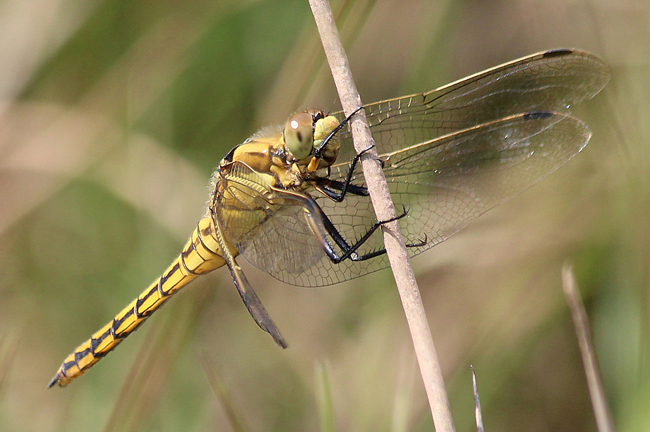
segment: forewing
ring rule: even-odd
[[[490,209],[506,201],[544,178],[576,155],[589,142],[590,132],[584,123],[566,114],[549,112],[533,112],[515,115],[453,133],[396,151],[380,155],[393,200],[399,211],[406,208],[408,212],[399,222],[411,256],[417,255],[441,242]],[[256,173],[242,164],[241,168],[233,171],[228,189],[232,195],[240,197],[235,205],[232,197],[218,207],[228,237],[252,264],[284,282],[301,286],[323,286],[355,278],[389,266],[385,255],[362,261],[345,260],[335,265],[325,254],[319,237],[328,238],[319,215],[310,208],[300,196],[270,188]],[[369,197],[348,194],[343,202],[337,203],[325,197],[316,197],[316,202],[345,239],[352,244],[362,237],[376,220]],[[377,230],[356,252],[361,255],[383,249],[382,233]],[[265,193],[259,193],[260,185],[264,187]],[[307,223],[307,217],[315,223]]]
[[[407,243],[413,245],[407,249],[411,257],[438,244],[490,209],[506,201],[544,178],[576,155],[589,142],[590,132],[583,122],[565,114],[546,112],[535,112],[516,115],[443,136],[439,138],[380,156],[384,164],[384,170],[398,213],[403,207],[408,210],[408,215],[400,220],[400,227]],[[360,238],[376,219],[368,197],[348,196],[342,203],[335,203],[323,197],[317,200],[344,237],[352,240]],[[389,263],[384,255],[365,261],[345,261],[340,264],[334,264],[324,259],[318,262],[318,267],[305,270],[320,276],[321,284],[337,283],[387,267]],[[377,231],[357,252],[363,254],[384,248],[381,232]],[[288,283],[303,284],[299,279]]]
[[[543,112],[516,115],[443,137],[431,142],[409,148],[384,156],[385,173],[396,205],[402,205],[412,208],[406,223],[402,224],[404,234],[408,242],[414,243],[425,236],[428,240],[426,244],[409,250],[412,256],[441,242],[490,209],[510,199],[541,180],[573,158],[589,141],[591,134],[586,124],[566,114]]]
[[[398,212],[402,204],[409,214],[399,222],[413,256],[439,243],[491,208],[507,200],[545,177],[577,154],[589,140],[590,132],[582,122],[567,115],[569,107],[597,94],[609,80],[609,69],[599,58],[589,53],[575,50],[555,50],[532,55],[479,73],[429,92],[377,102],[364,107]],[[250,192],[254,203],[248,216],[233,213],[229,217],[236,228],[227,228],[240,251],[256,266],[284,282],[304,286],[318,286],[336,283],[363,275],[387,266],[385,255],[364,261],[346,260],[336,265],[328,259],[318,238],[327,235],[318,216],[303,201],[279,192]],[[354,244],[376,221],[369,198],[348,194],[343,202],[337,203],[325,197],[313,196],[347,243]],[[338,163],[330,168],[330,179],[343,181],[355,152],[346,126],[338,135],[341,145]],[[381,233],[377,232],[357,250],[362,255],[383,249]],[[361,169],[357,167],[352,176],[353,185],[364,185]],[[345,119],[344,113],[333,113],[341,122]]]
[[[610,77],[609,68],[601,59],[590,53],[577,50],[561,49],[534,54],[478,73],[431,91],[373,103],[364,106],[378,153],[387,153],[435,138],[456,131],[465,129],[512,115],[534,111],[568,112],[570,106],[592,98],[605,86]],[[342,140],[340,161],[348,161],[355,155],[349,132],[346,127],[340,136]],[[346,117],[340,112],[335,114],[341,121]]]

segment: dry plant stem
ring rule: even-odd
[[[211,360],[205,351],[201,351],[198,355],[200,362],[207,377],[209,385],[212,389],[215,396],[224,411],[225,415],[231,430],[235,432],[246,432],[252,429],[245,425],[244,418],[237,410],[233,399],[223,380],[214,368]]]
[[[482,414],[477,384],[477,380],[475,371],[472,365],[470,365],[472,376],[473,389],[475,402],[475,421],[476,419],[477,432],[484,432],[484,428],[482,418]]]
[[[399,231],[398,222],[383,225],[384,243],[399,292],[413,341],[417,358],[430,406],[435,427],[438,432],[454,432],[454,427],[441,369],[418,288],[409,261],[404,241]],[[328,0],[310,0],[311,7],[344,111],[348,115],[362,105],[361,100],[353,80],[346,55],[342,46]],[[386,181],[373,148],[362,156],[361,161],[365,179],[378,220],[388,220],[395,217],[395,211]],[[369,148],[373,142],[363,109],[351,120],[351,128],[356,150],[359,153]]]
[[[614,432],[614,426],[600,375],[598,364],[592,341],[591,331],[587,315],[576,286],[575,276],[571,265],[567,263],[564,266],[562,272],[562,284],[566,299],[571,312],[582,358],[595,416],[596,420],[597,428],[599,432]]]

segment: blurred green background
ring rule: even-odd
[[[104,360],[67,388],[44,389],[64,358],[153,281],[178,253],[204,209],[210,173],[224,154],[263,125],[283,122],[293,111],[312,106],[335,111],[338,103],[307,1],[3,0],[0,11],[0,431],[429,431],[432,423],[400,302],[388,270],[332,287],[308,289],[284,285],[239,260],[291,347],[282,351],[252,322],[224,269],[195,282]],[[611,65],[613,78],[603,93],[573,111],[594,130],[591,143],[575,160],[521,196],[492,211],[447,242],[416,258],[414,264],[447,382],[457,431],[474,431],[470,363],[477,371],[486,431],[594,431],[595,426],[574,331],[559,283],[562,262],[572,260],[590,317],[603,378],[618,431],[650,431],[649,259],[650,251],[650,2],[642,1],[336,1],[333,5],[362,98],[367,102],[430,89],[475,72],[530,53],[555,47],[579,47],[596,53]]]

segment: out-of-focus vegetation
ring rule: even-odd
[[[0,431],[317,431],[322,424],[341,431],[383,430],[424,431],[433,428],[401,307],[388,270],[333,287],[308,289],[286,286],[246,265],[245,270],[291,347],[283,352],[252,322],[224,269],[195,282],[103,361],[65,389],[44,389],[65,356],[107,321],[161,273],[178,252],[204,210],[210,172],[228,150],[265,124],[282,123],[291,112],[308,106],[336,109],[337,99],[306,1],[4,0],[0,8]],[[452,239],[413,260],[442,363],[458,431],[473,431],[473,405],[469,364],[477,370],[486,431],[592,431],[595,427],[576,339],[560,287],[560,268],[566,258],[573,261],[593,326],[595,344],[618,431],[631,432],[650,430],[649,264],[650,260],[650,3],[643,1],[475,1],[337,2],[333,4],[361,95],[366,102],[430,89],[466,75],[533,52],[556,47],[579,47],[597,53],[612,66],[613,79],[603,93],[573,111],[592,126],[593,140],[575,160],[521,196],[491,212]]]

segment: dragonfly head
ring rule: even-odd
[[[314,135],[314,123],[312,113],[305,111],[293,115],[288,119],[283,132],[286,149],[298,160],[306,159],[311,153],[313,149]]]
[[[306,164],[322,167],[321,165],[329,166],[336,157],[338,146],[337,140],[330,139],[331,143],[326,144],[325,150],[321,150],[321,154],[330,153],[326,156],[320,155],[316,155],[317,161],[315,161],[309,156],[314,156],[314,151],[322,146],[323,142],[339,124],[339,120],[332,116],[327,116],[320,110],[311,109],[293,115],[288,119],[283,131],[283,136],[286,149],[296,160]],[[321,162],[320,159],[326,159]]]

